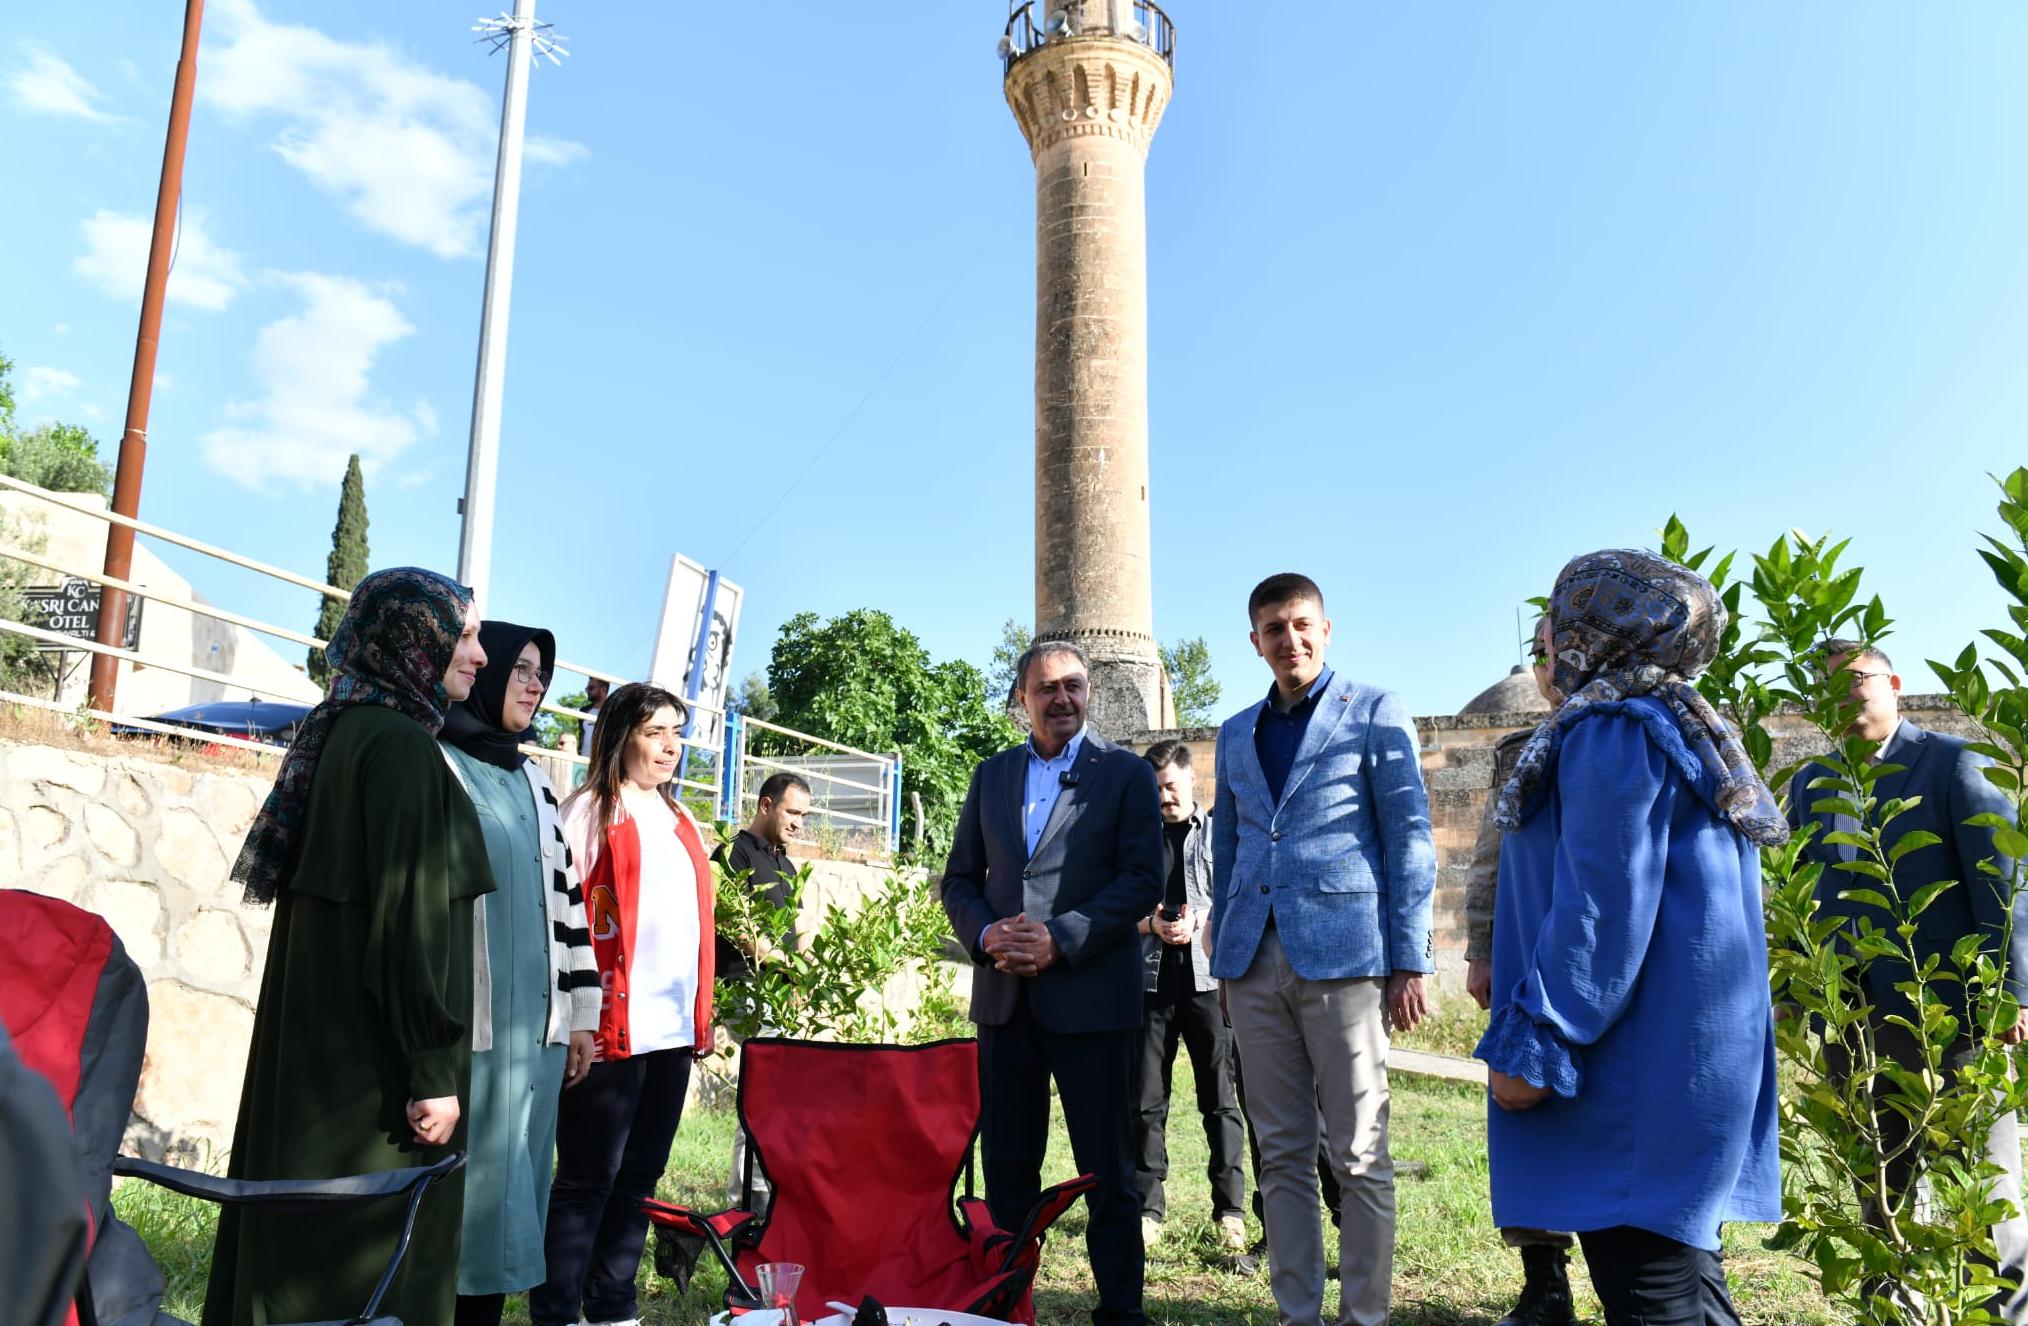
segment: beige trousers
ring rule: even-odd
[[[1261,1178],[1268,1255],[1279,1326],[1321,1326],[1325,1263],[1315,1159],[1323,1142],[1342,1192],[1340,1239],[1340,1306],[1336,1326],[1385,1326],[1389,1313],[1395,1222],[1394,1177],[1387,1136],[1389,1098],[1383,977],[1307,981],[1291,970],[1275,929],[1270,925],[1245,976],[1226,983],[1227,1004],[1246,1084],[1248,1112],[1261,1152]],[[1320,1107],[1326,1138],[1317,1136]]]

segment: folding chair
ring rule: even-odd
[[[1044,1191],[1017,1231],[1001,1230],[973,1190],[972,1148],[981,1115],[976,1042],[967,1038],[914,1046],[848,1044],[756,1037],[743,1046],[737,1111],[752,1140],[748,1164],[763,1167],[773,1191],[766,1211],[734,1209],[712,1214],[650,1200],[642,1204],[657,1227],[702,1238],[728,1270],[727,1306],[735,1315],[764,1306],[754,1285],[753,1267],[776,1260],[805,1266],[796,1304],[804,1321],[827,1315],[831,1299],[857,1304],[867,1294],[891,1305],[957,1311],[1014,1322],[1033,1323],[1031,1289],[1047,1228],[1097,1181],[1087,1174]],[[965,1195],[954,1201],[961,1176]]]
[[[407,1197],[406,1218],[384,1274],[357,1317],[347,1318],[343,1326],[401,1326],[397,1319],[375,1315],[406,1254],[416,1211],[431,1185],[464,1165],[463,1153],[452,1153],[431,1166],[325,1180],[234,1180],[118,1155],[137,1087],[147,1034],[147,993],[141,974],[103,918],[53,898],[18,890],[0,890],[0,1017],[22,1062],[48,1080],[69,1116],[90,1207],[89,1250],[71,1321],[80,1326],[185,1326],[159,1309],[165,1282],[140,1237],[114,1214],[109,1195],[112,1175],[136,1177],[203,1200],[269,1209],[328,1207]],[[22,1201],[23,1194],[0,1193],[0,1201]],[[298,1326],[342,1326],[329,1321]]]

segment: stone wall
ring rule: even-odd
[[[147,980],[151,1014],[146,1057],[127,1141],[129,1153],[204,1165],[230,1145],[271,921],[269,910],[242,905],[239,887],[227,879],[230,864],[273,778],[274,760],[257,769],[224,767],[193,753],[181,764],[146,754],[60,749],[0,737],[0,886],[28,888],[97,912],[108,920]],[[805,902],[812,923],[831,903],[850,908],[881,891],[889,874],[886,866],[818,860]],[[885,997],[905,1000],[910,992],[895,989]]]
[[[151,1014],[146,1059],[128,1140],[129,1149],[144,1156],[202,1161],[230,1140],[270,922],[268,911],[241,906],[239,888],[226,879],[231,860],[272,780],[272,770],[208,767],[200,756],[178,765],[138,755],[105,754],[0,740],[0,882],[64,899],[105,916],[148,980]]]

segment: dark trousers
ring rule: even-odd
[[[498,1326],[503,1319],[505,1294],[458,1295],[456,1299],[453,1326]]]
[[[1088,1196],[1087,1250],[1099,1301],[1091,1316],[1095,1326],[1145,1326],[1142,1298],[1145,1266],[1129,1132],[1131,1070],[1137,1034],[1134,1030],[1064,1033],[1046,1030],[1033,1019],[1023,999],[1008,1024],[979,1027],[982,1166],[989,1210],[1000,1228],[1015,1233],[1039,1195],[1049,1120],[1049,1086],[1054,1079],[1078,1170],[1095,1176],[1099,1184]]]
[[[1236,1051],[1230,1057],[1235,1093],[1241,1114],[1246,1120],[1247,1146],[1254,1189],[1250,1204],[1253,1214],[1265,1225],[1264,1198],[1260,1189],[1261,1153],[1250,1118],[1246,1114],[1246,1102],[1241,1057]],[[1334,1227],[1341,1224],[1342,1194],[1330,1161],[1321,1107],[1319,1107],[1318,1135],[1320,1140],[1317,1168],[1323,1205]],[[1230,1027],[1227,1021],[1226,1026],[1229,1035]]]
[[[1175,1059],[1179,1042],[1187,1048],[1209,1151],[1208,1171],[1215,1218],[1241,1215],[1245,1196],[1245,1176],[1241,1159],[1245,1135],[1233,1085],[1234,1056],[1231,1032],[1219,1010],[1217,993],[1212,990],[1178,1002],[1147,1005],[1133,1077],[1136,1111],[1132,1120],[1141,1213],[1160,1221],[1166,1214],[1165,1182],[1168,1172],[1166,1136]]]
[[[1606,1326],[1740,1326],[1728,1293],[1719,1256],[1652,1232],[1627,1226],[1578,1233],[1594,1290],[1604,1309]]]
[[[533,1326],[575,1326],[581,1311],[588,1322],[620,1321],[638,1316],[635,1281],[649,1222],[638,1202],[652,1195],[664,1171],[681,1116],[692,1064],[691,1050],[681,1047],[593,1065],[585,1081],[562,1092],[558,1116],[557,1163],[551,1190],[545,1241],[547,1280],[528,1295]]]

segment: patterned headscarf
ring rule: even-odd
[[[413,567],[377,571],[360,581],[325,653],[336,674],[326,698],[304,718],[270,793],[250,829],[230,876],[243,883],[248,904],[271,905],[281,889],[305,820],[313,777],[337,715],[350,706],[376,705],[394,709],[425,727],[433,737],[442,727],[450,700],[443,684],[464,625],[472,591],[439,573]]]
[[[1789,830],[1772,794],[1756,772],[1735,732],[1690,682],[1713,662],[1729,616],[1715,588],[1701,576],[1649,553],[1633,550],[1606,550],[1574,558],[1559,575],[1549,605],[1552,681],[1566,699],[1535,731],[1521,753],[1513,775],[1499,794],[1495,819],[1502,829],[1517,829],[1545,792],[1563,738],[1572,726],[1597,712],[1596,706],[1650,694],[1667,704],[1694,759],[1711,775],[1714,807],[1738,830],[1754,843],[1770,847],[1787,841]]]

